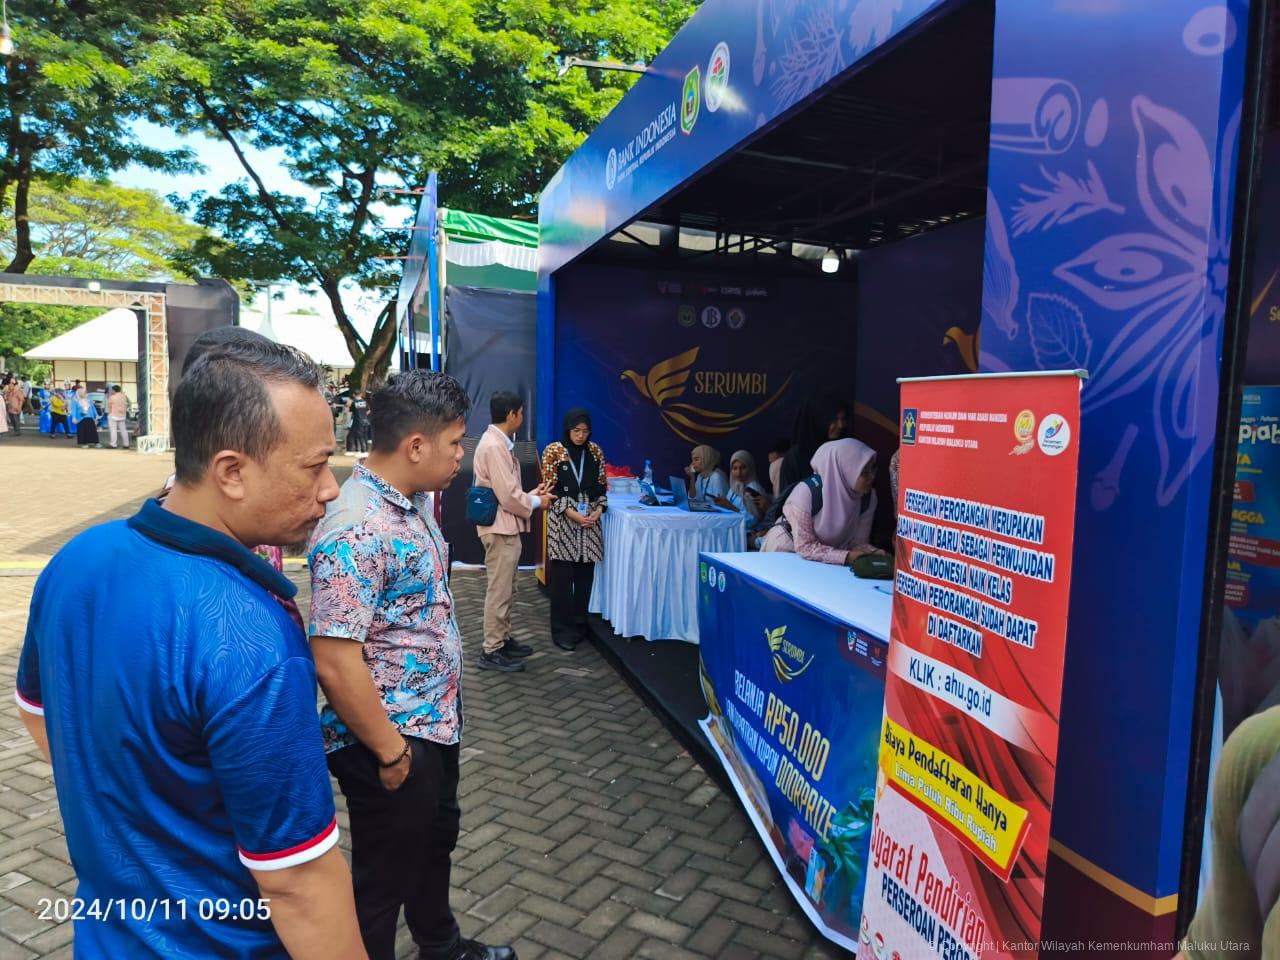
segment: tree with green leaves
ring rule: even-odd
[[[121,187],[104,181],[72,180],[57,184],[39,180],[30,189],[28,209],[28,240],[35,258],[28,264],[36,274],[156,281],[188,278],[176,264],[206,235],[204,229],[187,221],[155,192]],[[0,356],[13,357],[92,318],[97,311],[91,309],[29,304],[5,303],[0,304]],[[16,236],[0,234],[0,257],[15,257]],[[12,215],[11,204],[0,208],[5,217]]]
[[[29,217],[32,189],[39,182],[65,184],[74,177],[101,177],[132,164],[173,173],[193,166],[189,152],[156,150],[139,141],[130,123],[136,118],[159,118],[152,96],[155,77],[163,71],[155,58],[167,58],[169,47],[150,43],[158,23],[177,12],[178,5],[167,0],[114,0],[108,3],[92,3],[87,0],[13,0],[7,4],[15,45],[13,54],[0,58],[0,201],[11,213],[7,272],[27,272],[36,257]]]
[[[189,261],[218,275],[256,280],[288,280],[323,290],[356,364],[352,379],[364,385],[385,371],[396,342],[395,304],[390,302],[367,340],[356,330],[341,296],[351,285],[389,291],[398,280],[408,235],[387,222],[403,219],[417,198],[405,192],[422,186],[430,169],[439,170],[441,204],[502,216],[534,216],[541,186],[634,81],[634,74],[573,72],[557,77],[558,58],[573,55],[631,61],[651,59],[697,5],[691,0],[617,0],[605,8],[584,0],[262,0],[210,0],[200,8],[168,21],[164,72],[155,77],[173,123],[183,132],[206,132],[232,145],[244,176],[216,196],[198,195],[189,200],[195,220],[219,235],[197,242]],[[288,193],[269,189],[248,148],[281,151],[298,190]]]
[[[111,279],[167,280],[185,276],[175,263],[207,232],[183,217],[165,199],[152,191],[128,188],[104,181],[78,179],[67,182],[37,181],[30,190],[27,214],[30,244],[41,273]],[[14,235],[0,235],[0,256],[16,256]],[[5,217],[12,216],[11,204],[0,208]]]

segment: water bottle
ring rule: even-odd
[[[654,480],[652,471],[651,460],[646,459],[644,469],[643,479],[644,483],[651,485],[653,484]]]

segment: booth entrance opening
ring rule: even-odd
[[[1258,136],[1262,33],[1276,3],[1199,4],[1002,4],[933,0],[855,4],[852,14],[817,4],[707,2],[549,185],[542,198],[539,294],[539,443],[551,441],[559,414],[586,401],[593,406],[595,433],[611,463],[666,477],[696,443],[761,452],[789,429],[788,414],[820,388],[841,392],[854,413],[854,433],[886,456],[898,445],[898,377],[1087,368],[1091,376],[1083,394],[1075,559],[1048,871],[1026,881],[1047,889],[1042,933],[1171,942],[1194,910],[1196,895],[1189,845],[1205,783],[1196,750],[1217,600],[1205,577],[1227,542],[1219,527],[1230,521],[1230,418],[1219,401],[1240,386],[1240,357],[1231,350],[1247,304],[1237,284],[1250,251],[1235,196],[1253,188],[1248,165]],[[1100,814],[1095,803],[1102,782],[1117,799]],[[819,267],[830,251],[842,262],[834,274]]]

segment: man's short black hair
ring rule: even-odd
[[[183,363],[181,376],[185,376],[196,361],[210,351],[226,344],[247,341],[258,343],[268,343],[273,342],[262,335],[243,327],[227,325],[209,330],[197,337],[189,349]]]
[[[785,438],[779,438],[773,442],[769,448],[769,453],[776,453],[780,455],[785,455],[789,450],[791,445],[789,440]]]
[[[523,398],[517,394],[509,391],[496,391],[491,398],[490,403],[491,423],[500,424],[506,421],[509,415],[523,409],[525,404]]]
[[[397,375],[369,395],[370,421],[372,429],[372,449],[386,454],[397,449],[406,436],[416,432],[433,437],[466,416],[470,406],[470,400],[461,384],[453,377],[437,371],[411,370]]]
[[[112,386],[112,392],[117,393],[121,392],[121,388],[118,384]]]
[[[192,484],[203,477],[213,456],[221,450],[236,450],[261,463],[281,439],[282,427],[267,387],[271,384],[296,384],[318,390],[323,378],[319,367],[301,351],[257,336],[233,339],[203,353],[184,373],[175,395],[172,415],[176,482]]]

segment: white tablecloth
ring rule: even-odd
[[[597,568],[589,610],[601,614],[621,637],[642,636],[650,640],[675,639],[698,643],[697,602],[698,560],[700,552],[736,552],[745,550],[746,515],[731,512],[693,513],[676,508],[640,506],[638,497],[611,492],[603,521],[605,559]]]
[[[893,582],[861,579],[844,566],[806,560],[793,553],[771,553],[729,553],[705,556],[705,560],[714,567],[730,569],[777,591],[796,603],[888,642],[892,615]]]

